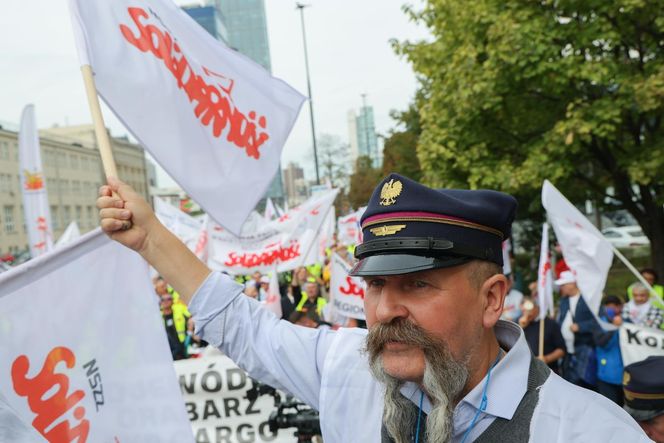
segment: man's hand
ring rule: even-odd
[[[570,324],[570,330],[575,333],[579,332],[579,325],[575,323],[574,322],[571,326]]]
[[[100,187],[97,202],[99,210],[101,228],[109,237],[134,250],[140,252],[146,248],[151,230],[162,227],[148,203],[128,185],[113,177],[109,177],[108,184]]]

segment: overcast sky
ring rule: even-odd
[[[361,106],[361,94],[366,92],[368,103],[374,107],[377,132],[386,133],[395,125],[388,115],[391,109],[405,109],[415,92],[416,81],[409,64],[395,55],[389,44],[390,39],[421,39],[427,36],[426,30],[411,23],[401,9],[405,0],[309,0],[310,7],[305,10],[314,110],[317,132],[337,135],[346,143],[348,139],[347,111]],[[0,0],[0,121],[18,124],[23,105],[35,103],[39,128],[61,125],[85,124],[91,122],[75,51],[66,0]],[[265,0],[273,74],[285,80],[305,95],[307,91],[299,13],[291,0]],[[308,105],[305,105],[283,151],[282,164],[294,161],[305,167],[308,178],[314,178]],[[103,108],[106,122],[115,136],[129,133],[107,108]],[[175,1],[179,4],[187,4],[193,1]]]

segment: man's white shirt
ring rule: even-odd
[[[257,380],[288,392],[320,411],[321,432],[326,443],[366,442],[380,443],[384,388],[370,374],[366,357],[362,350],[365,344],[366,330],[358,329],[323,330],[300,327],[278,319],[254,300],[242,295],[242,286],[221,273],[212,273],[199,288],[189,306],[196,325],[196,333],[209,343],[218,347]],[[530,427],[530,442],[603,442],[650,442],[631,416],[603,396],[570,384],[552,373],[540,390],[538,404],[534,412]],[[499,321],[495,328],[497,338],[507,353],[493,370],[487,392],[488,404],[469,436],[469,441],[475,440],[497,417],[511,419],[526,391],[531,354],[521,329],[514,323]],[[455,406],[453,421],[453,442],[460,442],[479,406],[484,379]],[[406,383],[400,392],[418,405],[421,391],[414,383]],[[422,410],[427,414],[432,408],[425,395]]]

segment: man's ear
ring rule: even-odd
[[[492,328],[497,322],[502,314],[504,302],[507,293],[508,285],[507,277],[502,274],[495,274],[484,282],[480,288],[480,296],[484,301],[483,324],[484,328]]]

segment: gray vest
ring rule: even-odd
[[[520,402],[511,420],[497,417],[489,426],[478,438],[473,441],[476,443],[501,443],[508,441],[511,443],[528,443],[530,436],[530,425],[533,413],[539,399],[539,390],[548,378],[551,371],[549,367],[538,359],[532,357],[529,370],[527,390]],[[388,434],[384,424],[381,430],[381,443],[394,443],[394,441]],[[420,432],[420,442],[426,443],[425,419],[422,420]],[[411,440],[414,441],[414,431]]]

